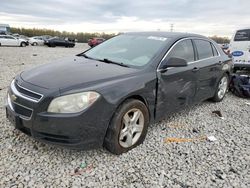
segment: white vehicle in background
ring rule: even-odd
[[[32,46],[43,45],[44,45],[44,41],[42,37],[31,37],[30,39],[29,37],[29,42]]]
[[[29,44],[27,40],[21,38],[17,38],[10,35],[0,35],[0,46],[18,46],[25,47]]]
[[[250,28],[246,29],[241,29],[236,31],[233,36],[230,42],[229,49],[231,54],[232,54],[234,66],[234,71],[236,71],[242,69],[250,69]]]

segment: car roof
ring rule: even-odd
[[[246,28],[237,29],[236,31],[246,30],[250,30],[250,27]]]
[[[135,35],[150,36],[164,37],[169,38],[179,38],[192,37],[207,38],[207,37],[197,34],[188,33],[174,32],[166,32],[154,31],[150,32],[151,31],[147,32],[128,32],[123,34],[131,35]]]

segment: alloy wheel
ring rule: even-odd
[[[138,108],[134,108],[125,113],[125,114],[122,119],[122,126],[119,137],[119,143],[122,147],[127,148],[128,148],[134,145],[139,139],[141,135],[144,128],[144,116],[141,110],[137,109]]]
[[[218,90],[218,96],[221,100],[223,98],[227,90],[228,85],[228,81],[227,77],[224,76],[220,81],[219,83]]]

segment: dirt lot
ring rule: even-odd
[[[201,104],[176,114],[166,120],[150,126],[145,142],[140,146],[120,156],[115,156],[103,149],[84,151],[78,151],[60,148],[38,142],[14,129],[5,117],[4,98],[9,84],[15,75],[24,70],[40,64],[47,63],[59,58],[76,54],[89,47],[85,44],[79,44],[74,48],[68,48],[28,47],[24,48],[16,47],[0,47],[0,153],[0,187],[107,187],[238,187],[250,187],[250,112],[250,101],[238,98],[229,93],[222,103],[213,103],[206,101]],[[210,112],[214,110],[220,110],[225,119],[219,118]],[[207,141],[206,136],[214,136],[217,141]],[[75,175],[74,171],[79,166],[80,173]]]

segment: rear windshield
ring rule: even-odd
[[[235,36],[234,41],[250,41],[250,29],[246,29],[248,30],[241,30],[237,31],[236,35]]]

